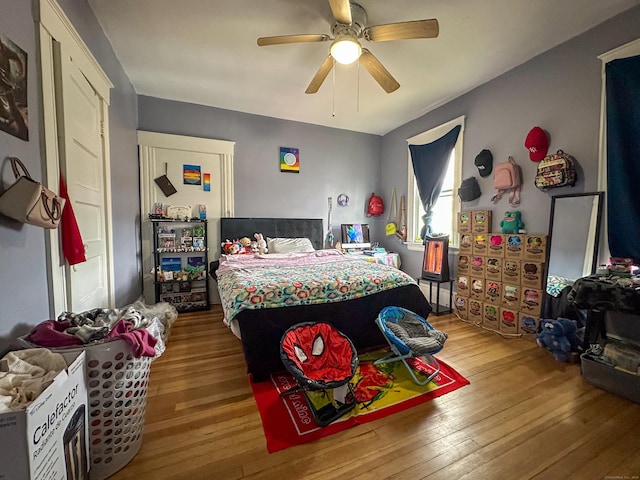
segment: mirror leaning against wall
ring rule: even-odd
[[[595,273],[596,269],[600,239],[600,228],[603,205],[604,191],[575,194],[559,195],[552,197],[549,228],[549,244],[547,264],[548,276],[562,277],[574,281],[579,278]]]

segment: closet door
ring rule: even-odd
[[[143,283],[145,300],[148,304],[154,303],[154,274],[152,230],[148,215],[154,212],[157,204],[162,204],[165,210],[170,206],[187,206],[192,216],[199,216],[199,205],[206,206],[207,231],[210,261],[218,258],[220,254],[220,217],[233,217],[233,159],[235,142],[140,131],[138,137],[140,164],[141,218],[142,252],[144,279]],[[177,191],[167,197],[154,179],[166,175]],[[210,303],[220,303],[217,288],[213,280],[209,279]],[[199,183],[192,183],[185,174],[190,167],[195,167],[199,172]],[[208,173],[210,181],[206,190],[204,179]]]
[[[102,103],[95,91],[71,59],[67,57],[62,60],[61,75],[64,75],[62,85],[62,120],[60,124],[64,133],[60,157],[63,161],[61,167],[66,179],[69,195],[84,243],[86,261],[75,266],[65,268],[68,281],[68,302],[73,312],[82,312],[98,307],[104,308],[109,306],[108,287],[107,223],[106,219],[104,175],[105,170],[101,114]]]
[[[60,172],[65,174],[69,193],[85,246],[87,262],[69,268],[62,254],[59,229],[46,232],[48,260],[50,312],[53,319],[61,312],[67,310],[79,312],[97,307],[114,307],[115,298],[113,248],[111,233],[111,196],[108,119],[111,83],[55,0],[39,0],[40,60],[42,77],[43,131],[47,184],[57,190]]]

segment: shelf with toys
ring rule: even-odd
[[[207,220],[194,219],[181,221],[172,219],[160,218],[162,219],[151,219],[153,230],[153,253],[155,277],[154,281],[155,297],[155,302],[167,302],[173,304],[179,312],[209,309],[209,288],[206,267],[208,263]]]

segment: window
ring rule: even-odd
[[[407,144],[424,144],[432,142],[440,138],[459,124],[461,128],[455,147],[452,152],[440,195],[434,209],[432,220],[432,226],[433,232],[449,234],[451,247],[457,247],[458,242],[457,233],[457,213],[459,209],[455,186],[461,184],[462,166],[462,151],[464,128],[464,115],[447,123],[428,131],[407,139]],[[408,161],[408,168],[407,243],[408,249],[423,250],[422,241],[419,237],[422,226],[422,218],[425,213],[418,191],[410,154],[407,147]]]

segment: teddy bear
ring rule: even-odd
[[[267,254],[268,252],[267,244],[264,238],[262,233],[255,233],[254,236],[256,240],[259,255],[260,254]]]
[[[500,226],[504,235],[509,233],[516,234],[525,226],[521,218],[521,211],[506,211],[504,215],[504,219],[500,222]]]
[[[580,348],[581,342],[577,335],[577,323],[573,320],[561,317],[555,320],[549,319],[542,320],[540,327],[541,331],[536,334],[536,341],[540,347],[546,348],[552,352],[556,360],[564,362],[569,361],[569,352],[578,352]]]

